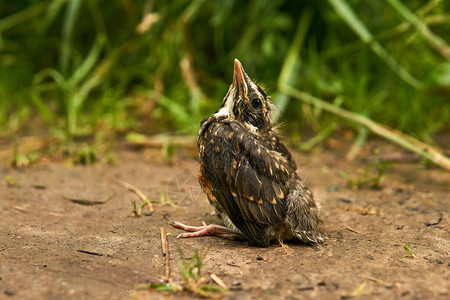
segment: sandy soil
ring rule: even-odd
[[[71,167],[61,163],[53,163],[18,170],[2,167],[0,174],[0,299],[119,299],[135,297],[139,299],[170,299],[199,297],[187,291],[175,293],[136,288],[138,284],[159,282],[165,271],[159,227],[165,227],[168,234],[172,280],[178,284],[183,283],[177,264],[181,258],[177,245],[189,258],[197,248],[202,253],[209,248],[203,262],[202,275],[210,281],[210,274],[218,275],[229,289],[221,295],[226,299],[307,299],[311,298],[338,299],[360,295],[365,299],[449,299],[450,247],[449,233],[450,173],[416,163],[399,163],[387,166],[383,189],[364,188],[354,191],[340,174],[343,170],[354,178],[360,178],[366,163],[363,159],[350,163],[344,160],[344,153],[326,151],[315,154],[295,154],[301,176],[321,202],[323,221],[322,228],[327,238],[325,245],[315,247],[288,242],[288,249],[276,245],[263,249],[247,246],[244,242],[223,240],[217,237],[175,239],[181,231],[170,226],[170,221],[175,220],[194,225],[219,222],[198,186],[195,178],[198,167],[194,151],[180,151],[170,166],[159,160],[157,150],[139,151],[119,147],[117,164],[104,166]],[[136,195],[117,184],[114,179],[123,180],[138,187],[152,200],[160,200],[159,188],[177,204],[179,208],[156,203],[153,215],[145,207],[143,217],[133,217],[131,201],[141,202]],[[389,145],[383,145],[381,154],[400,150]],[[409,243],[415,258],[411,257],[403,247]],[[78,250],[94,252],[102,256],[84,253]]]

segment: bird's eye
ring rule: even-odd
[[[261,99],[255,98],[257,99],[253,99],[252,102],[252,107],[256,109],[257,109],[261,108],[262,104],[263,103],[259,100]]]

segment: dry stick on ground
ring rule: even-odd
[[[151,136],[147,136],[139,134],[132,133],[127,135],[127,142],[132,146],[140,148],[146,147],[147,148],[160,148],[169,143],[179,146],[186,147],[195,147],[197,138],[196,136],[176,136],[168,134],[159,134]]]
[[[117,183],[131,191],[135,193],[142,201],[147,202],[147,204],[149,207],[150,212],[154,213],[154,208],[150,200],[145,196],[143,192],[134,186],[124,181],[119,180],[115,180]]]
[[[190,91],[193,98],[191,101],[191,105],[198,105],[198,101],[207,100],[206,96],[198,83],[197,76],[194,66],[194,61],[195,53],[194,48],[192,44],[193,39],[191,37],[190,24],[194,15],[192,12],[196,10],[199,7],[195,5],[189,8],[198,7],[193,9],[195,10],[190,9],[186,10],[186,12],[181,15],[181,20],[183,43],[184,56],[180,62],[180,67],[182,74],[183,81]],[[197,104],[193,103],[197,101]]]
[[[427,158],[437,165],[449,171],[450,171],[450,159],[446,157],[439,151],[435,148],[399,131],[373,121],[365,117],[338,107],[313,96],[295,89],[289,86],[284,85],[282,88],[284,92],[297,99],[314,105],[339,116],[367,127],[374,133],[399,145],[409,150]]]
[[[359,232],[347,225],[346,228],[348,230],[357,234],[360,234],[360,232]]]
[[[15,209],[22,212],[28,212],[28,210],[24,208],[17,206],[15,206],[14,209]]]
[[[170,281],[170,270],[169,251],[168,247],[167,236],[166,231],[164,227],[162,227],[160,228],[161,234],[161,238],[163,253],[165,257],[165,277],[167,281]]]
[[[227,290],[227,286],[224,283],[217,275],[213,274],[210,275],[210,276],[213,281],[219,286],[225,290]]]
[[[374,277],[372,277],[368,276],[370,277],[365,277],[365,278],[374,282],[375,282],[381,286],[387,287],[388,288],[392,288],[393,286],[393,284],[388,283],[384,281]]]

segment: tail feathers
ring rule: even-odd
[[[323,243],[325,240],[320,234],[319,232],[311,233],[313,232],[302,231],[298,231],[300,232],[296,232],[297,238],[306,243],[314,244]]]

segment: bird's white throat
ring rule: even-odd
[[[215,115],[218,116],[226,116],[235,117],[234,114],[233,109],[234,105],[234,101],[233,94],[234,96],[234,91],[230,90],[227,95],[227,97],[225,103]]]

